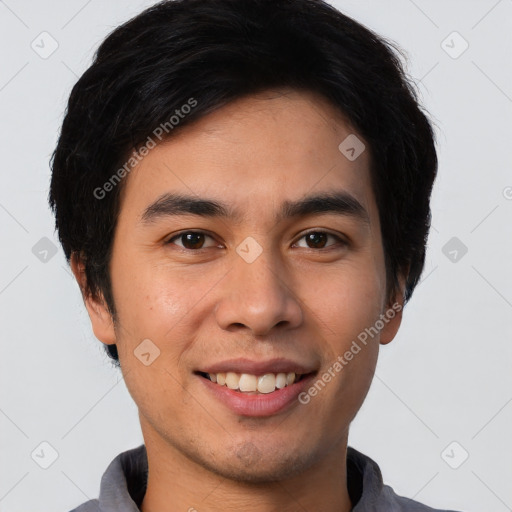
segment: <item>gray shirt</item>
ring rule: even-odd
[[[145,444],[138,447],[121,453],[110,463],[101,480],[99,499],[92,499],[70,512],[138,512],[146,490],[148,469],[147,454]],[[396,495],[390,486],[384,485],[379,466],[370,458],[348,446],[347,453],[347,479],[349,495],[354,506],[351,512],[454,512],[434,509],[413,500]]]

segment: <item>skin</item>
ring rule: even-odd
[[[123,193],[110,266],[113,294],[119,321],[115,325],[101,299],[84,296],[95,336],[105,344],[116,343],[127,388],[137,405],[149,463],[148,485],[141,511],[197,510],[294,511],[298,510],[349,511],[352,506],[347,492],[345,464],[348,430],[367,393],[374,374],[380,344],[391,342],[400,326],[400,312],[306,405],[298,404],[269,418],[240,417],[208,394],[194,371],[210,363],[238,357],[260,360],[283,357],[313,365],[321,376],[394,301],[403,304],[401,293],[388,302],[380,223],[369,174],[370,153],[367,149],[354,161],[349,161],[337,147],[353,131],[342,115],[322,98],[308,92],[270,91],[235,101],[188,126],[149,152],[128,176]],[[146,226],[140,220],[143,210],[164,192],[177,192],[224,201],[244,214],[242,220],[186,215],[162,218]],[[365,207],[370,222],[331,213],[275,221],[274,216],[283,201],[300,199],[309,194],[344,189]],[[162,351],[148,367],[133,355],[138,345],[148,337]],[[263,253],[250,264],[238,255],[236,248],[249,235],[260,244]],[[179,237],[166,244],[174,235],[190,229],[206,231],[201,251]],[[330,236],[318,247],[303,235],[312,229],[339,236],[346,244]],[[82,288],[86,284],[81,261],[73,257],[71,267]]]

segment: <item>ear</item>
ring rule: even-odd
[[[383,317],[384,326],[380,333],[380,344],[385,345],[391,342],[395,337],[401,324],[404,303],[405,287],[405,277],[402,275],[399,276],[399,285],[394,297],[387,303],[385,308],[382,312],[384,316]]]
[[[82,259],[77,252],[73,252],[70,261],[71,269],[79,285],[86,308],[90,318],[94,335],[100,341],[107,345],[116,343],[116,338],[113,320],[102,295],[98,298],[94,298],[87,291],[87,280],[85,272],[85,267]]]

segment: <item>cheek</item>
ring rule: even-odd
[[[382,271],[379,267],[379,262],[371,256],[352,262],[344,262],[343,265],[321,275],[316,275],[314,287],[304,287],[302,295],[309,308],[315,313],[314,317],[322,319],[321,324],[326,333],[335,337],[343,343],[350,343],[360,332],[374,323],[381,313],[385,290],[385,283],[382,277]]]
[[[148,267],[147,263],[133,264],[131,269],[140,269],[137,273],[126,269],[127,278],[123,279],[119,272],[115,287],[113,290],[120,322],[133,333],[139,336],[149,337],[153,336],[160,337],[162,330],[171,329],[174,324],[190,310],[194,301],[194,294],[184,281],[162,267]]]
[[[186,273],[168,265],[156,265],[140,262],[132,267],[140,270],[136,274],[132,272],[131,278],[122,280],[119,272],[114,295],[116,302],[119,323],[118,340],[119,357],[124,367],[139,370],[140,363],[133,355],[143,340],[149,339],[158,348],[159,354],[152,366],[179,370],[186,365],[188,354],[197,344],[197,335],[200,329],[211,323],[211,300],[214,284],[220,280],[219,275],[206,275],[198,271]],[[170,376],[163,371],[158,374],[152,374],[152,378],[168,380]]]
[[[356,274],[352,276],[357,278],[348,286],[335,288],[335,282],[330,281],[329,296],[324,298],[326,309],[317,311],[327,328],[323,328],[322,334],[324,338],[324,374],[326,379],[331,378],[325,374],[330,373],[332,380],[331,396],[333,409],[338,411],[335,415],[338,421],[344,424],[353,418],[359,409],[367,393],[373,378],[379,351],[379,335],[368,335],[370,327],[374,326],[381,312],[381,288],[379,279],[367,273]],[[326,308],[330,303],[330,309]]]
[[[119,325],[118,338],[118,352],[126,383],[129,392],[145,417],[151,418],[158,424],[158,418],[151,415],[160,414],[159,409],[163,408],[162,414],[166,414],[178,404],[183,404],[186,393],[179,383],[185,383],[187,379],[187,370],[181,364],[193,337],[190,332],[187,320],[195,298],[187,289],[179,279],[172,278],[170,272],[163,272],[158,269],[149,269],[145,272],[141,272],[116,287]],[[149,354],[145,362],[143,354]],[[162,405],[155,409],[157,403]]]

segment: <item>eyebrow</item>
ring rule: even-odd
[[[195,215],[203,217],[233,219],[239,222],[243,217],[242,213],[221,202],[216,200],[172,193],[165,193],[148,206],[142,214],[140,219],[143,224],[149,224],[168,217],[183,215]],[[338,191],[319,194],[305,197],[295,201],[285,201],[276,217],[276,222],[289,218],[300,217],[317,214],[335,214],[354,218],[366,224],[370,224],[369,214],[360,202],[350,194],[344,191]]]

